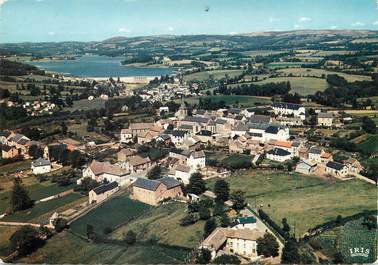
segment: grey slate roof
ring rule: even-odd
[[[333,169],[337,170],[341,170],[344,166],[343,164],[336,162],[332,161],[328,161],[330,162],[327,162],[326,166]]]
[[[287,156],[291,154],[291,153],[283,149],[279,148],[275,148],[273,149],[269,151],[268,150],[268,154],[270,154],[280,156]]]
[[[50,161],[46,160],[42,158],[38,158],[38,159],[33,161],[32,164],[33,167],[43,166],[47,166],[51,164]]]
[[[189,132],[182,130],[174,130],[172,133],[173,136],[176,137],[183,137]]]
[[[253,115],[249,118],[249,122],[254,123],[269,123],[271,118],[270,116],[264,115]]]
[[[316,147],[311,147],[309,151],[309,153],[316,154],[321,154],[322,150]]]
[[[281,108],[288,109],[297,110],[301,107],[303,106],[299,104],[289,103],[281,102],[277,102],[272,104],[272,107],[277,108]]]
[[[187,122],[203,123],[206,123],[210,120],[207,118],[190,116],[186,116],[182,121]]]
[[[181,185],[181,183],[175,179],[170,177],[164,177],[158,180],[159,181],[164,184],[167,188],[168,189],[170,189]]]
[[[141,178],[137,178],[137,180],[132,185],[140,188],[149,190],[154,191],[156,190],[161,183],[160,181],[147,179]]]
[[[118,183],[114,181],[114,182],[109,183],[105,184],[102,185],[92,190],[98,195],[99,194],[101,194],[114,189],[118,187]]]

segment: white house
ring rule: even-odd
[[[51,171],[51,164],[49,160],[46,160],[42,158],[38,158],[38,159],[33,161],[31,164],[31,168],[34,174],[38,175],[39,174],[43,174],[47,173]]]
[[[203,150],[199,151],[196,151],[192,152],[187,160],[187,167],[188,165],[191,169],[195,170],[204,168],[206,165],[206,156]]]
[[[321,163],[322,161],[321,156],[323,152],[323,150],[319,148],[312,146],[314,147],[311,147],[308,153],[309,159],[309,160],[317,163]]]
[[[317,116],[317,122],[318,126],[328,127],[332,127],[333,125],[333,123],[334,117],[332,113],[319,112]]]
[[[257,219],[253,216],[247,216],[245,217],[241,217],[235,220],[235,225],[231,228],[236,229],[257,229]]]
[[[336,162],[332,161],[328,161],[326,165],[326,173],[330,174],[337,177],[345,177],[348,173],[348,168],[343,164]]]
[[[180,181],[186,185],[189,184],[189,180],[192,172],[192,170],[190,167],[183,165],[179,164],[181,165],[177,165],[175,169],[175,176],[173,177],[179,181]]]
[[[285,161],[293,158],[293,157],[292,153],[288,151],[281,148],[275,148],[267,152],[266,157],[271,160],[280,162],[284,162]]]
[[[133,141],[133,135],[131,129],[122,129],[121,131],[120,138],[120,142],[123,143],[132,143]]]
[[[274,110],[275,115],[282,116],[288,116],[293,115],[294,117],[298,117],[302,119],[303,120],[305,120],[306,116],[305,117],[306,110],[303,106],[299,104],[288,103],[278,102],[277,102],[272,104],[273,112]]]
[[[208,249],[211,253],[212,259],[213,259],[219,254],[236,254],[241,256],[247,259],[252,259],[257,257],[257,240],[265,234],[256,229],[243,229],[221,228],[216,228],[201,244],[200,248]]]

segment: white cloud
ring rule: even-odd
[[[8,0],[0,0],[0,7],[4,4],[6,4],[4,3]]]
[[[337,29],[339,27],[335,25],[334,25],[329,28],[331,29]]]
[[[378,20],[374,22],[373,21],[373,25],[374,25],[378,26]]]
[[[271,23],[278,22],[280,19],[273,17],[269,17],[269,22]]]
[[[131,30],[127,28],[122,27],[120,28],[119,28],[118,32],[126,33],[130,33],[131,31]]]
[[[295,24],[294,27],[295,29],[299,29],[303,27],[302,26],[298,24]]]
[[[44,0],[34,0],[37,2],[44,2]]]
[[[57,34],[53,31],[49,31],[51,32],[48,32],[48,35],[53,36]]]
[[[232,35],[237,35],[237,32],[230,32],[227,34]]]
[[[365,23],[358,21],[353,23],[352,22],[352,26],[364,26],[365,24]]]
[[[171,26],[169,26],[168,29],[168,31],[172,32],[173,30],[174,32],[174,28]]]
[[[299,20],[301,22],[308,22],[312,21],[312,18],[308,17],[300,17]]]

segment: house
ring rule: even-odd
[[[323,163],[325,163],[333,159],[333,155],[331,153],[327,152],[322,152],[321,156],[320,156],[322,164]]]
[[[80,142],[75,140],[71,138],[66,138],[60,141],[61,143],[66,145],[67,149],[67,150],[72,151],[76,150],[80,144]]]
[[[171,136],[172,143],[176,146],[180,146],[183,142],[188,136],[189,135],[188,131],[182,130],[173,130]]]
[[[145,133],[151,129],[154,125],[154,123],[132,123],[129,125],[129,129],[131,130],[132,137],[137,136],[140,134]]]
[[[200,151],[195,151],[191,153],[187,160],[187,167],[188,165],[191,169],[195,170],[204,168],[206,165],[206,156],[203,150]]]
[[[267,124],[271,123],[272,119],[270,116],[266,115],[254,115],[250,116],[250,117],[248,121],[251,123],[254,123]]]
[[[189,184],[189,180],[192,172],[192,169],[188,166],[179,164],[179,165],[176,166],[175,171],[175,175],[174,175],[177,180],[180,181],[186,185]]]
[[[306,111],[304,107],[302,105],[298,104],[288,103],[281,102],[277,102],[272,104],[273,112],[274,110],[275,115],[282,116],[292,116],[302,118],[300,119],[305,120],[306,116],[305,115]]]
[[[291,142],[286,141],[274,140],[276,141],[272,141],[272,145],[275,147],[283,149],[289,152],[292,152],[292,146]]]
[[[288,127],[281,125],[270,125],[265,129],[264,136],[265,142],[267,142],[271,140],[285,141],[289,139],[290,138],[289,129]]]
[[[348,170],[346,166],[343,164],[336,162],[332,161],[328,161],[330,162],[327,162],[325,170],[326,173],[331,175],[333,176],[340,177],[344,177],[348,174]]]
[[[201,244],[200,248],[204,248],[210,250],[212,259],[213,259],[219,254],[236,254],[248,259],[252,259],[257,257],[257,239],[263,237],[263,233],[256,229],[243,229],[221,228],[216,228]]]
[[[318,162],[316,163],[321,163],[322,161],[321,156],[323,152],[323,150],[319,148],[315,147],[311,147],[308,152],[308,159],[311,161]]]
[[[134,155],[134,156],[129,157],[125,164],[126,169],[128,169],[131,173],[135,173],[144,171],[151,167],[152,166],[152,162],[149,157],[145,157],[145,158],[138,155]]]
[[[10,159],[18,156],[20,152],[19,151],[15,146],[12,146],[5,145],[1,146],[1,154],[2,159]]]
[[[160,134],[160,135],[156,137],[156,141],[162,143],[166,144],[170,144],[171,142],[171,136],[167,134],[164,133]]]
[[[362,165],[361,165],[359,161],[353,158],[350,158],[346,160],[345,159],[344,164],[345,164],[347,168],[349,173],[360,174],[364,169]]]
[[[121,149],[117,154],[117,161],[122,162],[126,162],[128,158],[129,158],[135,155],[136,154],[136,150],[135,150],[128,148],[123,148],[125,149]]]
[[[117,182],[114,181],[114,182],[107,183],[93,189],[89,192],[89,202],[90,204],[94,203],[98,203],[106,199],[117,191],[118,191],[119,187]]]
[[[151,205],[155,206],[159,204],[164,200],[171,199],[183,196],[181,187],[181,183],[174,179],[169,177],[165,177],[157,180],[151,180],[147,179],[139,178],[132,184],[132,191],[131,198],[142,202]]]
[[[182,102],[178,110],[175,114],[175,118],[176,117],[180,120],[184,119],[188,114],[188,109],[184,103],[185,102]]]
[[[287,160],[292,159],[293,156],[292,156],[291,152],[288,152],[287,150],[280,148],[275,148],[269,151],[268,151],[266,155],[267,159],[273,160],[274,161],[283,162]]]
[[[318,163],[306,160],[301,160],[296,166],[296,167],[295,171],[299,173],[306,174],[310,174],[314,172],[315,172],[317,164]]]
[[[31,163],[31,168],[33,172],[33,174],[37,175],[39,174],[43,174],[47,173],[51,171],[51,164],[49,160],[46,160],[42,158],[39,158],[35,160]]]
[[[202,130],[196,134],[196,138],[197,138],[203,143],[208,144],[212,143],[213,139],[212,135],[214,134],[211,131],[207,130]]]
[[[130,129],[122,129],[120,135],[120,142],[123,143],[127,144],[128,143],[132,143],[133,141],[133,137],[132,130]]]
[[[94,160],[93,160],[89,166],[83,170],[83,178],[84,178],[88,177],[94,179],[99,182],[106,180],[110,182],[114,182],[115,181],[119,183],[121,185],[125,183],[126,181],[130,181],[129,176],[129,172],[125,170],[120,167],[110,164],[110,162],[101,162]],[[77,181],[79,185],[80,184],[82,179],[80,179]]]
[[[334,117],[332,113],[328,113],[320,112],[317,116],[317,122],[318,126],[328,127],[332,127],[333,125],[333,123]]]
[[[53,161],[59,161],[62,153],[63,153],[67,150],[67,146],[65,144],[59,143],[53,143],[46,146],[45,147],[43,151],[44,151],[44,153],[43,157],[48,160]]]
[[[231,131],[231,135],[230,135],[231,137],[245,135],[247,133],[248,129],[249,129],[247,125],[241,122],[237,123],[239,124],[236,124]]]
[[[246,229],[244,228],[251,229],[257,229],[257,219],[253,216],[244,216],[246,217],[241,217],[236,219],[234,224],[232,228],[235,229]]]

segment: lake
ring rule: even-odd
[[[119,63],[125,58],[119,57],[113,57],[90,55],[86,55],[81,57],[77,57],[76,60],[56,60],[41,62],[43,61],[32,61],[28,63],[36,66],[43,70],[62,73],[68,75],[79,77],[117,77],[140,76],[156,76],[169,75],[175,72],[169,68],[159,68],[137,67],[131,67],[123,66]]]

